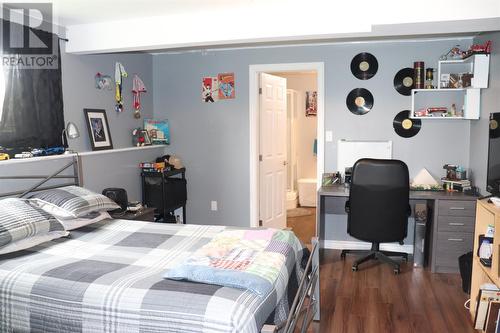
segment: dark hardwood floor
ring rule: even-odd
[[[433,274],[427,269],[413,268],[411,263],[403,264],[399,275],[394,275],[390,266],[373,261],[361,265],[358,272],[351,272],[351,266],[355,257],[348,255],[345,261],[340,260],[340,250],[324,250],[321,254],[320,284],[321,288],[321,321],[313,323],[310,332],[335,333],[339,332],[378,333],[407,333],[448,332],[453,333],[474,332],[468,311],[462,306],[469,296],[461,291],[461,280],[459,274]],[[311,215],[288,218],[287,223],[302,241],[307,244],[314,233],[315,225],[314,207]]]

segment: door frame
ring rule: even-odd
[[[318,92],[317,109],[317,190],[321,185],[321,181],[324,170],[324,103],[325,99],[324,78],[324,62],[307,62],[305,63],[291,63],[261,64],[249,65],[249,159],[249,167],[250,173],[249,177],[250,199],[250,216],[249,227],[255,227],[259,226],[259,131],[259,74],[263,72],[267,73],[278,72],[316,71],[317,75],[317,94]]]

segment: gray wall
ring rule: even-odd
[[[84,116],[83,109],[88,108],[105,109],[110,127],[114,148],[132,147],[131,132],[134,127],[143,127],[143,117],[153,117],[153,107],[152,56],[148,54],[133,54],[75,55],[67,54],[62,50],[62,72],[65,120],[74,122],[80,130],[80,138],[69,140],[70,148],[79,152],[86,152],[91,150],[89,138]],[[98,192],[107,187],[121,187],[127,190],[130,200],[141,200],[141,188],[138,165],[139,161],[148,161],[164,154],[165,150],[162,146],[153,149],[118,152],[110,151],[104,154],[82,156],[84,186]],[[122,62],[129,75],[125,81],[123,90],[125,111],[119,114],[114,111],[114,90],[99,90],[95,88],[94,77],[97,72],[111,75],[114,82],[114,68],[116,60]],[[0,163],[0,174],[7,175],[48,174],[53,172],[66,161],[58,159],[43,161],[44,160]],[[132,102],[132,79],[134,72],[140,76],[148,89],[147,93],[142,95],[142,118],[138,120],[133,117]],[[25,188],[34,181],[12,181],[0,180],[0,193]]]
[[[500,112],[500,51],[498,47],[500,44],[500,32],[495,32],[482,35],[474,40],[475,43],[483,43],[488,40],[492,40],[493,46],[490,60],[489,89],[481,89],[481,111],[480,120],[471,122],[470,165],[472,172],[472,177],[474,184],[478,187],[482,194],[486,194],[487,161],[488,155],[488,138],[489,114],[493,112]]]
[[[80,175],[84,187],[99,193],[105,188],[112,187],[118,187],[127,189],[129,201],[142,201],[142,196],[140,170],[137,165],[141,161],[149,161],[164,154],[165,148],[161,146],[152,147],[152,148],[137,150],[125,151],[110,151],[105,153],[89,154],[81,154],[81,160],[82,174]],[[70,156],[60,156],[59,158],[53,159],[19,160],[0,162],[0,175],[5,176],[48,175],[53,173],[72,160]],[[0,194],[14,191],[25,190],[42,179],[36,180],[0,180]],[[47,185],[60,185],[73,181],[57,179],[48,182]],[[73,175],[73,170],[71,167],[61,174],[65,175]]]
[[[425,121],[419,134],[413,138],[405,139],[396,135],[392,127],[393,118],[400,111],[411,107],[411,98],[398,94],[393,87],[393,79],[396,72],[403,67],[411,67],[414,60],[424,60],[427,67],[436,67],[440,55],[458,43],[467,48],[471,40],[444,39],[437,41],[424,40],[337,44],[191,52],[155,55],[153,59],[154,101],[155,117],[169,118],[172,129],[172,150],[180,156],[187,168],[189,202],[188,200],[189,223],[224,224],[247,226],[249,222],[249,117],[248,113],[249,65],[291,62],[325,62],[325,130],[333,130],[334,142],[325,144],[325,172],[334,171],[336,167],[336,143],[338,139],[377,140],[393,140],[394,157],[406,161],[413,176],[424,166],[437,178],[443,175],[443,163],[454,163],[468,166],[470,122],[454,120]],[[220,72],[235,72],[236,82],[236,99],[209,104],[201,102],[201,77],[208,75],[215,75]],[[363,116],[357,116],[350,113],[345,106],[345,99],[350,90],[357,87],[364,87],[371,91],[375,99],[375,105],[371,112]],[[353,56],[364,51],[374,54],[379,61],[379,71],[373,79],[365,81],[357,80],[350,72],[350,63]],[[210,200],[218,200],[219,212],[210,211]],[[345,226],[338,226],[345,232]]]
[[[152,55],[146,54],[116,54],[94,55],[75,55],[62,53],[62,74],[65,118],[66,122],[73,121],[80,130],[81,137],[69,142],[71,149],[78,151],[90,151],[91,148],[83,110],[84,108],[105,109],[109,124],[114,148],[131,147],[131,131],[137,127],[143,127],[143,121],[144,117],[152,117],[153,111]],[[125,111],[118,114],[114,109],[115,102],[114,95],[114,85],[112,90],[99,90],[95,89],[94,77],[97,72],[110,75],[114,83],[115,61],[121,62],[130,76],[124,82],[123,91]],[[134,72],[139,75],[148,89],[147,93],[141,95],[142,109],[142,118],[138,119],[133,118],[132,97],[132,79]]]

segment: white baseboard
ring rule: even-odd
[[[370,250],[371,244],[366,242],[358,241],[352,241],[330,240],[324,240],[321,245],[322,248],[331,249],[349,249]],[[400,245],[397,243],[385,243],[380,245],[381,250],[389,251],[402,252],[406,253],[413,254],[413,245],[406,244]]]

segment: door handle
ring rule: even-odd
[[[464,207],[451,207],[448,209],[453,210],[463,210],[466,208]]]
[[[448,238],[448,241],[452,241],[461,242],[463,241],[463,239],[457,238]]]
[[[464,226],[464,223],[458,223],[450,222],[449,225],[452,226]]]

